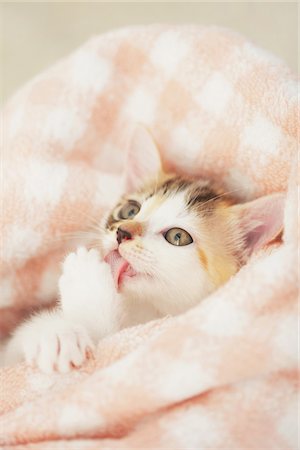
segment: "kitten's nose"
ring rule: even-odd
[[[117,241],[119,245],[123,240],[128,240],[132,239],[132,236],[130,232],[125,230],[120,227],[118,227],[117,232]]]
[[[118,227],[117,232],[117,238],[118,244],[125,240],[129,240],[134,238],[136,236],[142,236],[143,232],[143,225],[142,223],[131,220],[123,223],[122,224],[122,225]]]

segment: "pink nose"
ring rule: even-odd
[[[123,242],[124,240],[128,240],[132,239],[137,235],[141,236],[143,233],[143,224],[139,222],[136,222],[132,220],[127,220],[129,221],[125,221],[118,227],[116,237],[119,244]]]
[[[119,245],[122,241],[132,239],[132,236],[130,232],[125,230],[120,227],[118,227],[117,232],[117,241]]]

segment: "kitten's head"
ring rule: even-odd
[[[194,305],[227,280],[236,272],[250,254],[275,238],[282,228],[283,204],[283,197],[279,194],[263,197],[250,203],[236,204],[230,195],[225,195],[220,188],[207,179],[183,177],[163,173],[159,153],[151,137],[144,128],[138,127],[134,134],[130,147],[126,172],[125,193],[111,213],[105,218],[101,239],[101,247],[105,260],[110,264],[117,289],[123,296],[150,302],[160,312],[166,314],[175,314],[183,311]]]

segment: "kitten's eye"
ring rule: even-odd
[[[137,214],[140,210],[140,205],[138,202],[131,200],[129,202],[124,205],[118,213],[118,218],[123,220],[128,219],[133,219]]]
[[[169,230],[164,234],[165,239],[166,239],[170,244],[178,246],[183,246],[191,244],[193,240],[189,233],[184,230],[180,228],[173,228]]]

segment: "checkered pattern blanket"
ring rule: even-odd
[[[68,374],[45,375],[24,365],[0,369],[0,446],[19,449],[97,449],[168,448],[293,449],[297,447],[297,230],[296,161],[298,108],[296,79],[284,63],[233,32],[213,27],[177,26],[149,26],[124,29],[96,37],[23,87],[3,108],[1,223],[0,331],[3,337],[33,308],[47,306],[55,301],[61,258],[72,246],[64,236],[87,228],[92,217],[98,219],[116,200],[129,137],[137,121],[149,128],[159,146],[165,167],[183,173],[218,178],[228,190],[235,190],[243,201],[278,190],[286,192],[285,230],[282,244],[257,256],[223,287],[186,314],[125,330],[99,343],[96,357],[79,370]]]

